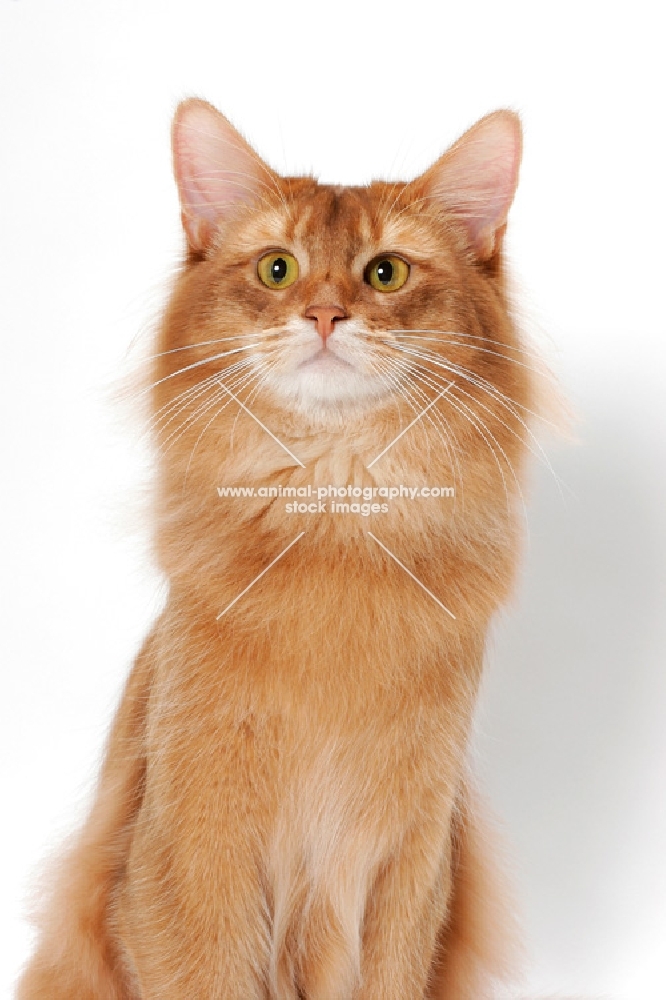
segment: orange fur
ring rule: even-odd
[[[366,188],[338,188],[274,174],[210,106],[192,100],[179,108],[174,129],[175,164],[189,248],[159,335],[149,386],[159,460],[154,498],[155,550],[170,587],[168,601],[133,669],[111,736],[95,805],[62,869],[47,908],[38,949],[19,986],[19,1000],[148,1000],[202,997],[242,1000],[480,1000],[507,974],[503,915],[480,818],[465,776],[465,756],[489,620],[511,589],[519,549],[518,499],[526,448],[525,416],[533,405],[530,365],[508,312],[501,252],[502,236],[517,177],[520,142],[516,117],[503,111],[480,122],[424,175],[409,184],[374,183]],[[393,501],[384,514],[325,516],[286,512],[282,500],[218,498],[217,485],[302,487],[310,483],[456,485],[456,498],[440,503]],[[301,378],[299,365],[318,335],[303,313],[314,304],[342,310],[328,343],[344,345],[356,382],[323,359],[326,382]],[[363,281],[368,260],[392,252],[411,263],[409,283],[389,295]],[[301,273],[293,286],[275,291],[257,280],[257,258],[276,247],[297,257]],[[398,439],[451,380],[454,386]]]

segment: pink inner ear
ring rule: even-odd
[[[460,216],[468,232],[472,248],[480,259],[488,259],[496,248],[498,232],[505,223],[517,186],[521,152],[521,129],[518,117],[510,111],[498,111],[481,120],[452,146],[425,174],[424,179],[428,196],[437,200],[450,212]]]
[[[276,183],[272,172],[224,117],[206,102],[193,99],[182,103],[177,110],[174,120],[172,133],[174,168],[181,203],[183,223],[191,246],[197,250],[204,250],[209,243],[216,226],[237,204],[250,202],[261,198],[263,189]]]

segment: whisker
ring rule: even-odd
[[[397,181],[393,181],[390,186],[390,190],[385,191],[375,214],[374,220],[376,225],[379,225],[381,217],[386,221],[391,217],[391,212],[401,194],[411,182]],[[392,199],[391,208],[387,209],[386,206],[390,197],[394,198]]]
[[[526,442],[524,442],[530,453],[543,463],[553,477],[563,500],[564,499],[563,484],[553,467],[541,444],[532,430],[515,409],[516,403],[503,393],[495,386],[477,373],[471,371],[462,366],[449,361],[445,361],[438,355],[426,348],[422,348],[420,352],[398,345],[392,344],[396,349],[413,356],[418,357],[459,376],[489,395],[508,411],[521,426],[534,443],[536,451]],[[511,433],[523,442],[521,436],[503,420],[499,415],[495,414],[495,418]],[[528,415],[539,417],[528,407],[520,406]],[[475,401],[490,413],[492,412],[479,400]]]
[[[166,418],[171,411],[176,410],[187,404],[187,400],[191,397],[196,397],[200,393],[206,389],[208,383],[212,383],[215,378],[215,373],[208,376],[195,384],[181,391],[174,397],[166,402],[154,413],[146,424],[146,428],[143,436],[147,436],[152,430],[156,429],[163,421],[170,422]]]
[[[190,454],[183,481],[183,490],[184,490],[194,454],[199,443],[210,426],[224,409],[233,401],[229,393],[225,382],[220,378],[218,378],[218,394],[214,403],[218,403],[220,399],[225,399],[224,403],[218,408],[203,428],[194,444]],[[255,368],[252,372],[247,374],[247,378],[239,385],[238,380],[232,383],[232,389],[244,388],[252,379],[258,375],[260,370]],[[235,420],[230,437],[230,449],[233,445],[233,429],[235,425]]]
[[[395,207],[400,197],[400,192],[394,199],[392,204],[385,217],[385,222],[394,221],[398,219],[409,210],[421,206],[427,202],[431,202],[440,203],[439,200],[432,195],[426,195],[414,199],[410,198],[409,202],[401,208],[398,212],[394,212]],[[405,186],[411,186],[418,177]]]
[[[493,446],[489,441],[488,437],[492,440],[504,459],[515,481],[523,507],[526,512],[526,507],[518,478],[513,467],[504,450],[481,418],[468,406],[461,400],[452,395],[453,389],[445,396],[451,396],[450,403],[459,413],[467,419],[485,441],[495,460],[502,480],[508,510],[510,510],[510,497],[503,469]],[[415,372],[415,377],[425,382],[432,385],[433,372],[421,365],[416,365],[416,367],[428,373],[427,377]]]
[[[261,338],[271,331],[262,331],[255,333],[239,334],[186,345],[164,351],[150,356],[145,359],[147,361],[152,361],[165,356],[179,352],[196,349],[228,341]]]
[[[196,422],[203,417],[217,401],[219,397],[219,387],[213,390],[213,395],[196,405],[195,409],[186,416],[180,424],[175,427],[164,441],[160,442],[158,449],[158,453],[164,454],[173,448]]]
[[[233,423],[230,436],[230,447],[232,446],[236,425],[242,411],[243,412],[242,407],[239,408]],[[268,376],[275,366],[276,362],[274,362],[262,375],[262,376],[255,387],[256,390]],[[253,397],[252,392],[245,401],[241,401],[246,407]],[[262,357],[262,365],[266,366],[266,359]],[[268,362],[270,365],[271,356],[269,356]],[[262,369],[258,369],[259,372]]]
[[[551,377],[550,373],[537,352],[525,346],[513,346],[486,336],[476,335],[460,331],[448,331],[429,328],[401,329],[387,329],[386,333],[405,335],[419,335],[418,339],[428,339],[440,342],[447,337],[459,337],[471,340],[477,340],[498,346],[506,350],[510,350],[531,357],[536,361],[541,362],[541,369],[535,367],[529,369],[545,377]],[[474,345],[462,344],[460,346],[466,346],[472,349],[483,350],[483,348],[475,348]],[[436,334],[432,337],[420,336],[422,334]],[[509,357],[505,360],[515,360]],[[489,354],[493,352],[487,349]],[[500,354],[497,356],[504,357]]]
[[[174,398],[161,406],[148,423],[144,432],[144,437],[156,430],[163,431],[186,407],[216,383],[219,372],[214,372],[201,381],[177,394]],[[224,369],[224,371],[230,373],[246,364],[251,362],[251,359],[243,358]]]
[[[462,473],[455,450],[451,450],[451,438],[457,441],[451,430],[449,423],[440,411],[435,409],[428,409],[423,416],[429,420],[440,437],[448,453],[454,480],[454,489],[456,485],[456,474],[460,477],[461,500],[464,510],[463,482]],[[391,372],[390,378],[393,385],[404,398],[415,413],[423,411],[423,405],[413,404],[410,390],[404,384],[400,377],[394,377]],[[421,388],[412,384],[413,389],[424,401],[426,405],[431,402]],[[383,361],[388,364],[399,360],[403,369],[408,369],[408,363],[398,359],[383,357]],[[435,425],[435,420],[443,421],[444,429]],[[428,447],[430,449],[430,441],[426,438]],[[443,388],[440,384],[439,389]]]
[[[443,365],[449,371],[457,374],[467,381],[484,391],[507,409],[522,426],[526,432],[534,437],[530,429],[513,407],[510,400],[494,386],[486,380],[462,366],[450,362]],[[475,400],[480,406],[497,419],[505,428],[522,442],[522,437],[499,416],[492,411],[479,400]],[[436,355],[432,355],[428,351],[426,355],[407,350],[404,352],[437,364],[441,359]],[[462,391],[458,385],[459,390]]]
[[[174,429],[160,445],[160,450],[165,451],[179,440],[182,435],[214,404],[217,395],[214,391],[214,396],[197,405],[193,412],[188,415],[178,427]],[[224,371],[228,374],[232,374],[235,378],[251,365],[251,359],[244,359]],[[180,407],[179,411],[161,429],[165,430],[169,423],[176,419],[183,410],[188,408],[201,393],[199,393]],[[206,386],[206,390],[211,388],[215,391],[216,387],[219,387],[220,379],[220,372],[209,377],[213,384]]]
[[[414,199],[410,199],[409,203],[403,207],[403,209],[394,216],[394,209],[402,194],[406,193],[409,189],[415,185],[419,178],[414,178],[407,182],[403,183],[402,187],[396,194],[389,208],[385,211],[384,218],[385,223],[398,218],[407,210],[411,207],[415,206],[425,199]]]
[[[198,382],[194,385],[180,392],[172,399],[159,408],[151,422],[156,428],[161,424],[166,425],[171,422],[172,417],[167,418],[171,411],[176,410],[179,412],[209,387],[214,384],[219,372],[215,372]],[[240,363],[250,359],[241,359],[241,361],[237,362],[230,366],[228,370],[234,369]]]
[[[143,388],[135,395],[142,395],[150,391],[167,380],[206,364],[208,364],[225,357],[251,349],[255,344],[243,346],[227,351],[212,355],[186,366],[157,380],[150,385]]]
[[[226,337],[172,349],[155,355],[147,360],[153,360],[168,354],[236,339],[252,338],[253,343],[249,346],[254,346],[254,337],[262,341],[268,337],[279,336],[282,331],[282,327],[271,327],[256,333]],[[172,409],[175,402],[181,398],[186,398],[192,393],[198,393],[199,387],[203,387],[208,382],[214,382],[218,373],[216,372],[193,387],[187,389],[171,400],[161,406],[151,418],[148,423],[146,433],[150,430],[151,426],[162,421],[157,419],[164,409],[167,413]],[[228,372],[233,369],[233,365],[223,369]]]
[[[428,202],[433,202],[438,210],[433,214],[438,216],[444,214],[455,219],[463,221],[468,217],[473,217],[474,211],[464,212],[445,198],[450,193],[444,189],[438,188],[434,192],[409,201],[399,212],[393,214],[393,209],[398,199],[395,199],[391,210],[391,214],[386,216],[386,221],[398,219],[407,211],[418,206],[422,207]],[[472,190],[467,190],[464,195],[466,203],[470,204],[474,202],[484,209],[487,205],[487,198],[483,196],[474,197]],[[414,183],[420,179],[415,178],[410,184]]]
[[[389,376],[385,369],[380,369],[378,357],[364,359],[372,370],[379,378],[387,388],[390,394],[390,398],[396,408],[398,420],[400,420],[401,414],[399,403],[394,397],[394,392],[397,386],[399,389],[399,381]]]

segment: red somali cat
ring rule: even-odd
[[[158,333],[148,384],[156,455],[153,507],[155,552],[169,585],[168,599],[131,672],[113,727],[90,816],[62,864],[43,918],[38,946],[18,988],[22,1000],[482,1000],[508,972],[507,924],[487,838],[466,768],[466,753],[489,622],[513,586],[520,540],[519,504],[533,403],[532,364],[509,315],[501,244],[520,166],[521,130],[515,114],[501,110],[482,119],[424,173],[410,182],[347,187],[276,174],[213,107],[198,99],[181,103],[173,124],[173,151],[188,251]]]

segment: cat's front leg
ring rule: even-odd
[[[373,888],[367,911],[363,939],[362,979],[353,1000],[422,1000],[426,990],[440,927],[445,919],[451,883],[450,852],[437,823],[429,828],[422,826],[407,833],[400,854],[393,857],[385,867]]]
[[[179,858],[152,833],[149,841],[140,847],[136,857],[132,859],[126,886],[119,901],[120,932],[142,1000],[192,1000],[197,997],[218,1000],[266,1000],[267,932],[265,907],[254,861],[241,843],[220,842],[217,851],[211,853],[207,864],[192,857],[192,871],[187,873],[187,856],[179,849]]]
[[[256,749],[249,727],[227,728],[220,724],[216,730],[210,725],[214,738],[202,744],[194,765],[177,740],[160,743],[149,763],[145,795],[136,825],[124,883],[118,899],[118,928],[143,1000],[265,1000],[270,931],[267,901],[261,862],[267,799],[257,792],[262,777],[253,759]],[[188,746],[192,746],[193,734],[190,729],[186,736]],[[196,716],[192,699],[188,706],[189,715]]]

